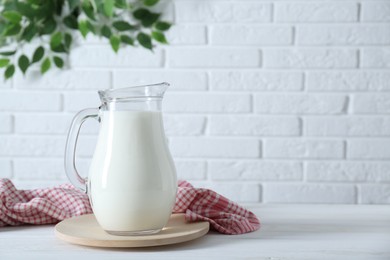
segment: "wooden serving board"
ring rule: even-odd
[[[70,243],[81,245],[97,247],[124,247],[128,248],[133,247],[147,247],[174,244],[189,241],[203,236],[209,231],[209,222],[199,222],[189,223],[185,221],[185,214],[172,214],[168,223],[161,232],[152,235],[132,236],[117,236],[106,233],[99,225],[93,214],[89,214],[64,220],[55,226],[55,232],[57,237]]]

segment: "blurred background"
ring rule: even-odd
[[[107,44],[91,38],[72,52],[69,62],[71,68],[65,71],[53,70],[40,79],[38,72],[30,71],[25,79],[20,73],[12,81],[0,83],[0,178],[11,178],[19,188],[45,187],[67,182],[63,162],[66,135],[74,114],[81,109],[100,106],[97,93],[98,89],[117,88],[166,81],[172,84],[164,101],[164,116],[166,131],[177,168],[179,178],[188,180],[196,186],[210,188],[238,202],[251,203],[324,203],[377,204],[390,203],[390,1],[365,0],[331,1],[310,0],[290,1],[268,0],[220,0],[198,1],[177,0],[163,3],[168,19],[175,23],[168,35],[169,45],[156,48],[153,53],[144,49],[125,48],[115,55]],[[89,161],[95,146],[98,123],[90,121],[83,128],[78,147],[78,166],[81,173],[87,175]]]

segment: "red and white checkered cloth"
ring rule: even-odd
[[[13,184],[9,179],[0,179],[0,226],[30,224],[49,224],[56,223],[64,219],[85,214],[93,213],[87,195],[76,189],[71,184],[64,184],[57,187],[43,189],[25,190],[17,190]],[[214,229],[223,234],[241,234],[254,231],[260,228],[260,223],[257,217],[251,212],[213,191],[206,189],[193,188],[187,181],[179,181],[176,202],[172,213],[185,213],[186,220],[191,222],[200,221],[208,221]]]

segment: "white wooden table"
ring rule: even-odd
[[[138,249],[105,249],[85,247],[69,244],[55,237],[53,225],[12,227],[0,228],[0,260],[17,259],[50,259],[59,260],[63,259],[72,260],[81,259],[85,260],[116,259],[266,259],[270,260],[283,259],[324,259],[328,260],[341,259],[365,260],[376,259],[390,260],[390,206],[338,205],[263,205],[250,208],[261,218],[262,227],[259,231],[243,235],[231,236],[210,232],[205,237],[186,243],[161,247]]]

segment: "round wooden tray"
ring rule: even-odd
[[[106,233],[99,225],[93,214],[89,214],[64,220],[55,226],[55,232],[57,237],[70,243],[88,246],[101,247],[124,247],[128,248],[133,247],[147,247],[174,244],[189,241],[203,236],[209,231],[209,222],[199,222],[189,223],[185,221],[185,214],[172,214],[168,223],[160,233],[152,235],[134,236],[117,236]]]

